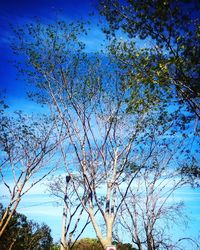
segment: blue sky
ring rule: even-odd
[[[20,0],[18,1],[12,0],[0,1],[0,48],[1,52],[0,69],[1,78],[0,85],[0,90],[5,90],[6,102],[9,106],[9,112],[20,109],[28,113],[37,113],[45,109],[43,109],[35,103],[30,101],[26,96],[26,91],[29,89],[28,84],[21,80],[17,80],[17,72],[14,66],[10,61],[15,59],[10,48],[10,40],[13,36],[13,34],[9,24],[22,25],[33,21],[34,17],[39,17],[43,23],[46,23],[54,21],[56,17],[66,20],[68,22],[79,20],[86,20],[91,19],[93,28],[84,42],[86,42],[88,51],[91,52],[96,51],[102,42],[102,34],[100,30],[96,25],[98,17],[89,17],[89,14],[95,10],[95,0],[69,0],[31,0],[27,1]],[[54,240],[59,241],[61,230],[62,206],[58,207],[54,202],[54,198],[50,198],[46,191],[47,187],[44,183],[37,186],[26,196],[19,206],[18,211],[28,216],[28,218],[40,223],[45,222],[51,227]],[[6,191],[0,184],[1,203],[2,201],[5,205],[7,200],[5,195]],[[88,228],[90,237],[95,237],[94,231],[91,234],[92,228]]]
[[[9,0],[7,1],[0,1],[0,48],[1,52],[0,69],[1,78],[0,89],[6,89],[6,95],[8,98],[8,103],[12,107],[14,105],[16,109],[22,109],[28,105],[30,112],[35,112],[34,108],[35,104],[26,99],[26,92],[28,88],[24,81],[16,81],[17,73],[15,68],[10,61],[15,59],[10,48],[10,40],[13,36],[10,26],[10,24],[18,25],[22,25],[33,21],[34,17],[39,17],[43,23],[48,23],[54,21],[57,17],[65,20],[68,22],[79,20],[87,20],[90,18],[93,28],[89,34],[87,40],[84,40],[87,44],[88,51],[95,51],[99,47],[102,42],[102,33],[96,25],[98,18],[89,16],[90,13],[95,12],[96,0],[83,0],[85,1],[77,0],[72,1],[60,0],[51,0],[21,1]]]
[[[98,17],[89,17],[89,13],[95,11],[95,7],[96,1],[94,0],[28,0],[30,1],[24,0],[9,0],[5,1],[0,1],[0,49],[1,53],[0,68],[0,73],[1,77],[0,84],[0,89],[6,89],[6,94],[8,103],[12,110],[17,109],[22,109],[26,112],[31,112],[36,113],[41,110],[37,105],[26,98],[27,85],[22,81],[16,79],[16,70],[12,64],[7,61],[14,59],[9,46],[9,39],[12,38],[12,33],[9,26],[9,23],[18,24],[23,24],[32,21],[35,16],[40,17],[43,23],[45,23],[53,20],[57,15],[67,21],[74,21],[81,18],[85,20],[90,18],[92,21],[92,29],[85,41],[88,47],[88,51],[95,51],[100,46],[103,37],[100,30],[96,25]],[[30,218],[40,222],[46,222],[52,229],[55,240],[59,240],[61,228],[61,208],[49,203],[49,197],[45,192],[46,188],[43,184],[42,186],[37,186],[24,200],[19,207],[19,211],[26,214]],[[188,188],[180,191],[177,195],[177,199],[182,199],[185,201],[187,209],[187,213],[191,219],[187,230],[183,232],[185,237],[186,231],[189,236],[193,236],[197,237],[199,233],[200,217],[200,194],[198,190],[192,190]],[[89,236],[94,236],[94,233],[89,233]]]

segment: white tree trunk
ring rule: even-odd
[[[63,211],[62,219],[62,223],[61,236],[61,243],[60,250],[66,250],[67,248],[66,239],[65,234],[66,230],[67,214],[66,215],[67,211],[67,207],[65,202],[64,204]]]

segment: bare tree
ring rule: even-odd
[[[56,168],[55,162],[50,161],[54,155],[57,144],[60,140],[59,135],[54,134],[54,123],[49,119],[37,118],[37,120],[24,115],[20,112],[13,115],[13,119],[1,113],[0,134],[0,148],[1,152],[0,173],[0,184],[5,196],[7,200],[7,206],[0,220],[0,237],[4,232],[13,214],[16,210],[23,196],[33,187],[40,182]]]
[[[53,180],[49,182],[48,189],[51,195],[58,198],[58,203],[63,205],[62,223],[61,242],[61,250],[69,249],[73,249],[73,247],[82,234],[86,228],[91,222],[89,218],[85,212],[84,214],[84,209],[82,206],[81,202],[77,196],[72,183],[70,174],[64,177],[60,175],[55,180],[55,176]],[[84,193],[82,196],[82,200],[85,204],[84,196],[86,195]],[[95,214],[99,211],[96,210]]]
[[[150,250],[163,249],[181,249],[178,243],[173,242],[172,237],[169,233],[169,229],[176,224],[182,227],[187,219],[183,212],[183,202],[179,200],[178,202],[173,200],[176,191],[188,183],[181,177],[179,172],[165,167],[163,161],[163,166],[158,168],[149,168],[143,169],[137,179],[129,190],[129,194],[126,198],[123,205],[120,210],[120,213],[118,218],[120,227],[124,229],[129,236],[133,244],[136,245],[139,250],[146,249]]]

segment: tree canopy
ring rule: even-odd
[[[81,33],[86,30],[81,23],[75,24],[68,24],[62,21],[58,21],[53,24],[45,25],[38,22],[21,27],[14,31],[18,38],[13,50],[24,59],[19,69],[34,87],[32,97],[49,108],[50,113],[63,139],[58,146],[63,158],[66,174],[71,177],[70,181],[82,206],[89,217],[101,245],[106,249],[106,246],[112,243],[112,233],[117,214],[127,195],[131,186],[140,170],[146,168],[173,168],[177,170],[184,162],[192,162],[192,156],[188,147],[192,139],[189,129],[190,123],[190,117],[183,111],[184,107],[177,106],[171,111],[164,101],[169,88],[164,86],[165,79],[158,68],[162,55],[156,54],[147,48],[140,50],[135,49],[134,43],[127,43],[115,40],[104,54],[88,54],[84,49],[84,44],[79,40]],[[102,223],[94,216],[98,211]],[[151,82],[152,78],[158,83],[156,87]]]
[[[0,144],[2,155],[0,173],[1,181],[10,196],[8,207],[2,211],[1,225],[1,234],[4,235],[16,215],[16,209],[22,197],[36,184],[42,180],[52,171],[44,168],[52,157],[59,158],[59,163],[64,171],[63,176],[68,177],[53,184],[52,189],[55,195],[64,194],[62,249],[76,246],[74,235],[78,233],[77,226],[82,215],[86,215],[86,226],[90,220],[98,240],[79,241],[79,245],[104,248],[112,244],[114,227],[120,211],[125,211],[132,218],[132,210],[137,215],[144,213],[140,226],[142,231],[146,229],[146,236],[134,235],[134,244],[141,245],[136,238],[141,237],[144,245],[152,250],[159,239],[154,235],[164,231],[158,230],[156,224],[160,217],[153,217],[158,209],[163,217],[165,212],[171,213],[176,206],[163,210],[165,203],[159,209],[156,203],[164,198],[158,196],[166,186],[159,185],[164,182],[164,173],[169,169],[174,173],[172,182],[181,180],[184,184],[191,182],[193,186],[198,185],[195,181],[199,175],[198,156],[199,150],[197,136],[199,132],[199,57],[199,24],[196,1],[114,1],[103,0],[99,6],[101,14],[105,16],[110,26],[104,29],[110,44],[99,53],[87,53],[81,37],[87,31],[83,22],[71,23],[58,20],[54,23],[45,24],[39,21],[13,28],[15,36],[12,47],[19,60],[16,64],[19,72],[31,86],[29,96],[35,101],[45,106],[50,118],[33,122],[29,117],[27,121],[20,111],[12,118],[4,117],[4,102],[0,103],[3,107],[0,111]],[[133,186],[137,183],[137,176],[144,183],[146,193],[142,199]],[[126,39],[118,39],[117,29],[128,35]],[[12,173],[14,186],[9,184],[7,169]],[[31,223],[30,230],[33,235],[38,229],[37,225]],[[26,218],[18,216],[21,224],[27,224]],[[138,38],[146,43],[142,48],[137,43]],[[146,210],[140,209],[145,197]],[[191,13],[185,12],[186,8],[196,9]],[[134,218],[127,227],[137,224]],[[170,197],[176,188],[176,184],[174,189],[165,195]],[[71,220],[79,213],[77,221]],[[132,200],[132,208],[126,204]],[[131,245],[126,245],[127,249],[131,249]],[[44,170],[40,176],[40,169]],[[65,186],[63,190],[59,185]],[[15,244],[14,239],[10,244]],[[39,178],[34,179],[32,175]],[[155,170],[155,180],[153,175]]]
[[[199,117],[200,106],[199,102],[200,92],[199,84],[200,76],[199,76],[200,32],[199,12],[200,6],[199,1],[182,1],[178,0],[174,1],[169,0],[165,1],[156,0],[156,1],[147,0],[143,1],[136,0],[118,1],[112,0],[110,1],[100,1],[99,7],[101,14],[105,16],[109,24],[109,28],[104,29],[107,34],[114,34],[115,31],[120,29],[128,35],[129,39],[135,38],[139,38],[146,41],[146,46],[150,48],[151,54],[144,62],[144,72],[141,80],[146,81],[151,84],[158,85],[169,90],[171,94],[175,91],[176,97],[179,103],[187,103],[189,109]],[[125,65],[131,65],[134,72],[134,61],[132,66],[131,62],[137,58],[130,48],[126,54],[129,58],[121,56]]]
[[[26,216],[22,214],[15,212],[14,211],[12,218],[8,224],[8,225],[4,233],[0,239],[0,249],[3,250],[11,250],[9,249],[16,250],[37,250],[49,250],[53,244],[53,240],[51,235],[51,231],[49,227],[45,224],[39,225],[39,224],[32,221],[28,220]],[[1,203],[0,205],[0,219],[3,216],[5,208],[4,209]]]

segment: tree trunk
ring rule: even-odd
[[[15,205],[13,208],[10,213],[9,215],[9,206],[6,210],[1,221],[0,222],[0,237],[2,236],[11,219],[13,214],[16,210],[20,201],[20,200],[21,190],[18,195],[18,199],[17,197]],[[22,186],[21,189],[22,191]]]
[[[147,246],[148,248],[146,249],[150,250],[154,250],[152,246],[152,243],[151,238],[147,238]]]
[[[108,246],[111,246],[112,244],[112,239],[113,223],[113,218],[111,217],[112,218],[107,218],[106,228],[107,230],[106,237],[107,238],[103,239],[102,243],[104,244],[102,244],[104,249],[106,250],[107,245]]]
[[[138,239],[136,244],[138,248],[138,250],[142,250],[142,245],[139,239]]]
[[[113,227],[112,229],[113,226],[112,219],[109,219],[107,223],[107,230],[106,239],[107,245],[112,245],[112,235]]]
[[[66,250],[68,249],[66,241],[66,227],[67,213],[66,215],[67,211],[67,207],[65,202],[64,204],[63,210],[62,221],[62,226],[61,237],[61,241],[60,250]]]
[[[107,228],[106,238],[103,238],[102,235],[101,231],[99,227],[93,214],[93,210],[91,209],[89,214],[91,221],[93,225],[93,227],[96,233],[96,235],[99,241],[103,248],[104,249],[106,250],[106,247],[112,245],[112,230],[113,220],[109,218],[106,223],[106,230]]]

